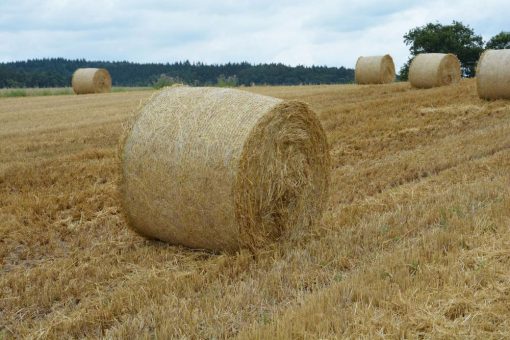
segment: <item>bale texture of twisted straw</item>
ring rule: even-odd
[[[77,94],[105,93],[110,92],[112,85],[112,81],[111,77],[109,73],[106,69],[92,68],[80,68],[75,71],[72,78],[72,83],[73,91]]]
[[[377,56],[359,57],[356,64],[355,73],[355,79],[357,84],[384,84],[393,82],[395,79],[395,66],[392,58],[389,54],[382,56]]]
[[[482,55],[479,60],[476,73],[477,91],[480,98],[489,99],[510,99],[510,50],[507,49],[503,50],[486,50]]]
[[[143,107],[125,137],[121,154],[122,177],[121,189],[124,212],[131,227],[140,234],[172,243],[195,248],[230,251],[245,248],[254,249],[279,238],[296,236],[319,218],[326,202],[330,175],[330,159],[326,137],[320,122],[306,104],[295,101],[286,102],[279,99],[231,89],[176,87],[162,90]]]
[[[456,56],[452,54],[434,53],[424,53],[416,56],[411,63],[409,70],[409,80],[412,86],[418,88],[429,88],[436,87],[458,83],[461,77],[460,62]]]

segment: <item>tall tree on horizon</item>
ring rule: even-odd
[[[400,69],[400,79],[407,80],[410,63],[415,56],[421,53],[453,53],[460,59],[463,76],[472,77],[475,75],[476,62],[484,49],[484,42],[482,36],[475,34],[473,29],[459,21],[454,21],[449,25],[443,25],[439,23],[429,23],[423,26],[413,28],[404,35],[404,43],[410,48],[411,57],[405,65]]]
[[[498,34],[492,37],[486,44],[486,49],[510,49],[510,32],[505,32],[503,31]]]

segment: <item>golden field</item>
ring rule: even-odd
[[[317,112],[328,136],[333,163],[330,202],[322,220],[301,238],[270,245],[254,254],[244,251],[234,255],[218,254],[171,246],[161,242],[145,240],[128,229],[120,211],[116,157],[118,142],[124,123],[153,92],[145,91],[95,95],[16,98],[0,98],[0,338],[37,338],[99,337],[116,338],[342,338],[510,338],[510,101],[487,102],[477,98],[474,80],[463,80],[460,85],[424,90],[412,90],[407,82],[376,86],[339,85],[335,86],[257,87],[244,89],[286,99],[305,100]]]

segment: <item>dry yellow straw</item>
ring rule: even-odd
[[[123,179],[121,185],[124,210],[131,228],[146,236],[189,247],[231,251],[242,247],[255,248],[282,237],[290,237],[303,231],[319,218],[326,202],[330,173],[330,159],[325,134],[316,116],[305,103],[288,101],[232,89],[175,87],[165,89],[153,97],[143,108],[127,133],[121,154]]]
[[[412,86],[418,88],[428,88],[437,87],[459,82],[461,77],[460,63],[457,57],[453,54],[433,53],[424,53],[416,56],[411,63],[409,71],[409,80]]]
[[[477,83],[477,90],[480,98],[489,99],[510,99],[510,50],[506,49],[504,50],[488,50],[483,53],[478,63],[476,75]]]
[[[82,68],[76,70],[72,78],[72,85],[73,89],[76,94],[105,93],[111,91],[112,81],[111,77],[109,73],[106,69],[90,68]]]
[[[395,68],[393,60],[390,55],[385,55],[383,56],[379,56],[359,57],[356,64],[355,73],[355,79],[357,84],[384,84],[393,82],[395,79]]]

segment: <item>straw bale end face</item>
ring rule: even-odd
[[[281,102],[259,120],[246,140],[240,158],[234,193],[235,209],[241,244],[253,247],[260,247],[269,240],[273,240],[308,227],[317,221],[320,217],[328,196],[330,162],[329,149],[323,129],[315,115],[306,104],[297,101]]]
[[[476,74],[477,90],[479,97],[485,99],[510,99],[510,50],[507,49],[503,50],[487,50],[483,53],[478,62]]]
[[[310,226],[319,218],[326,203],[330,172],[329,149],[323,129],[315,114],[303,103],[278,99],[230,89],[177,87],[164,89],[150,100],[140,112],[126,136],[122,151],[122,180],[121,187],[124,212],[132,228],[143,235],[188,247],[227,251],[234,251],[240,248],[257,248],[280,238],[289,237]]]
[[[106,69],[92,68],[80,68],[75,71],[72,78],[72,83],[73,91],[77,94],[107,93],[111,91],[112,84],[112,80],[110,74]]]

